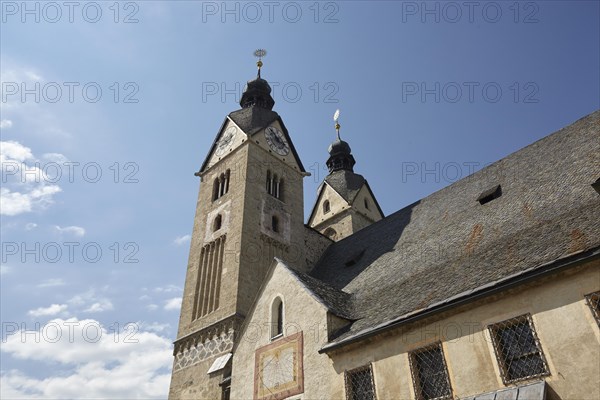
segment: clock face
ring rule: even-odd
[[[234,126],[229,126],[226,130],[221,138],[217,144],[217,147],[215,153],[218,157],[219,156],[223,155],[232,143],[238,129]]]
[[[265,128],[265,137],[269,146],[271,150],[282,156],[288,155],[290,148],[285,138],[285,135],[278,129],[272,126]]]

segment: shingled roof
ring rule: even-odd
[[[365,183],[365,180],[363,176],[347,170],[339,170],[331,173],[325,178],[325,182],[330,186],[350,204],[352,203],[362,187]]]
[[[600,177],[600,110],[421,200],[416,202],[330,246],[309,275],[327,285],[351,295],[345,306],[357,320],[334,340],[333,344],[351,340],[369,330],[406,315],[414,314],[458,296],[468,295],[485,286],[577,253],[597,249],[600,245],[600,197],[591,185]],[[494,190],[495,198],[483,204],[478,201],[480,195],[498,186],[502,191]],[[346,263],[350,258],[355,258],[355,263]],[[358,259],[353,255],[364,250]]]

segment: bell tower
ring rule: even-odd
[[[361,175],[354,172],[355,160],[349,144],[340,138],[339,109],[334,116],[337,139],[328,147],[329,157],[326,163],[329,173],[319,187],[318,191],[317,200],[309,218],[308,225],[334,241],[338,241],[383,218],[384,215],[378,203],[365,178]]]
[[[177,338],[174,344],[174,360],[169,399],[220,398],[226,392],[231,380],[232,351],[237,332],[249,310],[274,257],[278,257],[299,269],[304,268],[303,179],[307,174],[295,150],[288,131],[279,115],[272,110],[274,104],[269,83],[261,77],[262,58],[267,53],[263,50],[256,50],[258,75],[247,83],[240,101],[241,108],[226,116],[202,165],[197,173],[201,182],[197,203]]]

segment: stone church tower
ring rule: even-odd
[[[257,77],[247,83],[240,102],[241,108],[226,117],[202,166],[196,174],[201,180],[197,204],[177,338],[174,348],[175,358],[169,395],[171,399],[221,398],[228,390],[231,367],[231,350],[238,330],[255,298],[267,270],[275,256],[302,270],[306,268],[305,249],[305,228],[303,218],[303,178],[307,175],[295,150],[289,134],[280,116],[272,110],[274,103],[268,82],[261,78],[262,63],[259,59]]]

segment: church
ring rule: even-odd
[[[458,181],[385,217],[365,177],[356,172],[351,146],[339,137],[329,146],[328,174],[319,187],[310,217],[304,218],[303,179],[308,175],[293,144],[293,137],[276,111],[268,82],[262,78],[260,59],[257,78],[248,82],[240,101],[241,108],[226,116],[197,174],[200,182],[169,393],[169,399],[234,399],[279,400],[345,399],[350,400],[393,399],[542,400],[546,399],[600,399],[600,110]]]

